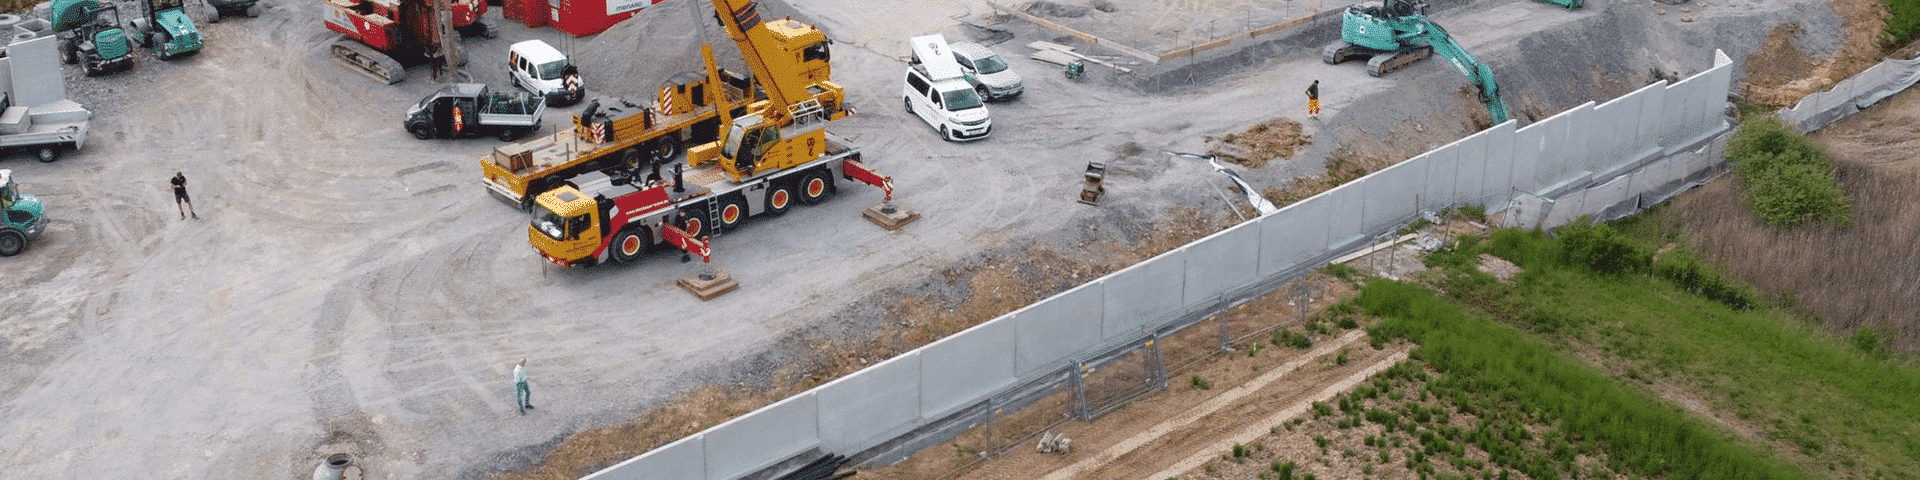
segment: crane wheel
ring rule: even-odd
[[[677,134],[671,133],[661,137],[653,142],[652,154],[653,162],[657,164],[666,164],[681,153],[682,148],[682,144]]]
[[[615,261],[621,263],[630,263],[635,261],[643,254],[649,251],[652,247],[651,233],[648,229],[636,223],[623,228],[616,236],[612,245],[613,249],[612,256]]]
[[[764,211],[768,214],[777,216],[786,213],[791,207],[794,200],[794,190],[792,182],[782,181],[775,184],[767,195]]]
[[[724,232],[732,231],[740,225],[750,214],[744,197],[738,194],[731,194],[722,199],[715,219],[719,230]]]
[[[705,231],[708,220],[707,211],[702,207],[688,207],[680,211],[681,218],[677,221],[677,225],[685,232],[687,236],[695,238],[701,238],[709,233]]]
[[[815,169],[802,176],[799,189],[801,203],[807,205],[816,205],[831,197],[835,190],[832,177],[823,169]]]

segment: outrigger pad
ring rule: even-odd
[[[863,216],[870,221],[881,227],[891,231],[896,231],[908,224],[919,219],[920,215],[916,212],[897,207],[888,203],[882,203],[868,208],[863,212]]]
[[[684,277],[678,280],[677,284],[703,301],[707,301],[737,289],[739,285],[732,279],[731,275],[723,270],[715,269]]]

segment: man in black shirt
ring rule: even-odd
[[[197,219],[197,212],[193,212],[191,200],[186,189],[186,180],[182,172],[176,172],[176,176],[171,179],[171,182],[176,200],[176,207],[180,208],[183,201],[185,206],[181,213],[181,218],[185,220],[191,211],[193,218]]]

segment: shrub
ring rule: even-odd
[[[1201,390],[1210,390],[1212,385],[1211,382],[1197,375],[1190,376],[1189,384],[1191,388]]]
[[[1244,446],[1236,444],[1232,448],[1232,455],[1235,459],[1239,459],[1247,457],[1251,455],[1251,451]]]
[[[1681,251],[1675,251],[1663,255],[1654,267],[1655,274],[1672,282],[1680,289],[1717,302],[1737,310],[1749,309],[1754,302],[1751,295],[1716,272],[1703,266],[1689,254]]]
[[[1850,223],[1850,203],[1837,184],[1831,167],[1815,165],[1791,164],[1752,176],[1746,177],[1751,208],[1767,223],[1777,226],[1789,227],[1821,222],[1839,225]]]
[[[1748,201],[1756,215],[1769,224],[1781,227],[1790,227],[1816,222],[1825,222],[1840,225],[1850,222],[1849,201],[1837,184],[1832,166],[1825,151],[1804,136],[1771,116],[1743,123],[1728,143],[1728,158],[1733,162],[1736,171],[1746,183]]]
[[[1632,240],[1606,224],[1591,223],[1583,217],[1581,221],[1574,222],[1561,228],[1559,234],[1563,257],[1569,264],[1578,265],[1596,273],[1615,275],[1629,274],[1644,271],[1651,265],[1652,252],[1646,247]]]

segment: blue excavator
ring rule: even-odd
[[[1425,17],[1426,3],[1414,0],[1384,0],[1381,5],[1358,4],[1350,6],[1342,13],[1341,38],[1323,48],[1323,60],[1328,64],[1337,64],[1353,58],[1368,57],[1368,74],[1378,77],[1430,56],[1437,51],[1476,88],[1481,99],[1488,107],[1494,125],[1505,122],[1510,116],[1501,98],[1491,67],[1475,59],[1440,26]]]

